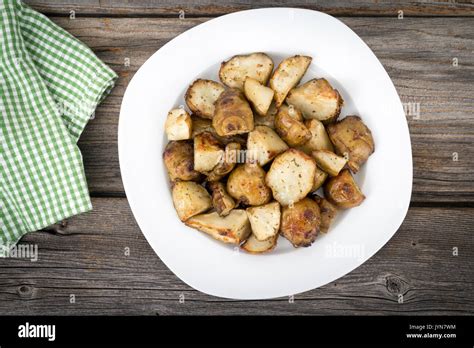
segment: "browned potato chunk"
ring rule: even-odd
[[[337,215],[338,210],[336,206],[332,204],[326,199],[316,195],[315,200],[318,204],[320,209],[321,219],[320,229],[322,233],[327,233],[332,223],[336,217]]]
[[[177,108],[172,110],[168,113],[167,118],[165,124],[165,131],[167,135],[168,140],[185,140],[191,138],[192,130],[192,124],[191,117],[187,111],[181,108]]]
[[[311,190],[314,184],[316,165],[314,159],[300,151],[293,149],[289,149],[275,158],[268,172],[265,180],[267,185],[272,190],[274,198],[283,206],[289,205],[297,202],[305,197]]]
[[[277,132],[285,142],[289,145],[293,147],[301,145],[307,142],[311,137],[311,133],[308,129],[303,123],[301,113],[295,108],[282,105],[279,110],[275,118],[275,128]]]
[[[337,152],[342,155],[347,154],[348,156],[348,165],[352,172],[356,173],[360,168],[360,166],[366,162],[369,156],[373,153],[375,148],[374,141],[371,132],[368,128],[358,116],[349,116],[334,124],[329,125],[327,131],[328,129],[329,136],[335,147]]]
[[[242,93],[236,89],[229,89],[223,92],[216,102],[215,107],[215,112],[213,120],[213,126],[219,136],[226,136],[251,132],[254,127],[253,113],[247,101]]]
[[[256,161],[261,166],[262,166],[269,162],[275,157],[288,149],[287,145],[271,128],[263,126],[257,126],[249,133],[247,141],[247,155],[252,161]]]
[[[326,199],[331,203],[335,205],[340,208],[346,209],[358,206],[362,203],[365,197],[354,180],[349,170],[345,169],[338,176],[330,178],[326,183],[324,187],[324,191]]]
[[[224,152],[216,138],[209,132],[204,132],[197,135],[194,139],[194,169],[202,173],[206,173],[214,169],[222,160]]]
[[[202,214],[192,217],[185,222],[187,226],[197,229],[224,243],[229,243],[239,245],[250,235],[251,231],[250,224],[245,210],[239,209],[234,209],[226,216],[220,217],[217,212]]]
[[[305,143],[298,148],[310,156],[313,151],[320,150],[327,150],[333,152],[335,151],[324,126],[320,121],[315,119],[305,120],[305,125],[311,133],[311,138]]]
[[[184,221],[195,215],[199,214],[211,208],[211,198],[205,188],[195,182],[189,181],[179,181],[173,184],[172,192],[173,202],[178,215],[181,220]]]
[[[265,171],[257,165],[251,164],[240,164],[230,174],[227,183],[227,191],[233,198],[246,205],[261,205],[269,202],[271,198],[271,191],[265,184]]]
[[[244,82],[247,77],[254,79],[265,86],[273,70],[273,61],[269,56],[263,53],[253,53],[246,55],[236,55],[226,62],[223,62],[219,71],[219,78],[226,86],[243,90]]]
[[[220,84],[212,80],[198,79],[189,87],[185,95],[185,100],[187,105],[192,112],[201,117],[206,118],[212,119],[214,114],[214,104],[220,95],[222,92],[223,94],[225,88]]]
[[[270,88],[263,85],[256,80],[251,78],[246,78],[244,85],[244,92],[247,99],[251,102],[253,106],[255,111],[260,115],[265,116],[268,111],[274,96],[274,91]]]
[[[278,235],[275,236],[263,241],[258,240],[254,234],[251,234],[249,238],[242,244],[241,248],[247,252],[254,254],[258,254],[268,252],[272,250],[276,247]]]
[[[318,235],[321,221],[319,205],[315,201],[309,198],[305,198],[291,206],[283,207],[281,225],[281,234],[292,243],[294,247],[306,247],[311,245]]]
[[[199,181],[202,175],[194,169],[194,165],[193,146],[191,142],[183,140],[184,141],[172,141],[168,143],[163,154],[163,157],[166,168],[171,181],[181,180],[186,181]]]
[[[290,91],[286,100],[287,104],[292,105],[300,109],[306,119],[317,119],[326,124],[335,121],[339,115],[343,104],[343,100],[338,91],[332,88],[332,87],[326,79],[313,79],[298,87]]]
[[[283,103],[289,91],[298,84],[308,68],[313,58],[306,56],[300,56],[299,55],[291,57],[285,59],[279,64],[270,80],[270,86],[275,92],[275,98],[276,106],[280,107]]]
[[[212,171],[207,174],[207,180],[211,182],[214,181],[218,181],[228,174],[234,169],[235,165],[241,161],[242,154],[241,153],[241,147],[239,143],[230,143],[226,145],[224,156],[222,160],[216,165]]]
[[[255,207],[251,207],[247,208],[247,212],[251,225],[253,233],[258,240],[263,241],[275,237],[278,233],[280,226],[280,217],[281,219],[280,204],[277,202],[272,202],[267,204]]]
[[[313,151],[312,155],[315,159],[318,166],[320,168],[331,176],[337,176],[347,162],[346,158],[337,155],[330,151],[324,150],[319,150],[317,151]]]
[[[316,167],[314,183],[313,187],[311,190],[311,192],[313,192],[317,190],[323,185],[326,180],[328,176],[328,174],[317,167]]]
[[[232,197],[226,192],[224,184],[220,182],[212,182],[208,184],[212,194],[212,204],[217,213],[221,216],[225,216],[229,214],[231,210],[235,208],[236,204]]]
[[[192,122],[192,133],[191,137],[194,138],[199,134],[205,132],[210,132],[221,144],[226,145],[233,142],[238,143],[241,145],[245,145],[247,140],[246,138],[246,134],[241,134],[230,136],[219,136],[216,131],[212,125],[212,121],[210,119],[206,119],[193,115],[191,116]]]

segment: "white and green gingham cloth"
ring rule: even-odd
[[[117,75],[96,57],[92,51],[79,41],[45,17],[17,0],[0,0],[0,110],[1,116],[0,151],[1,186],[0,199],[1,209],[0,256],[5,256],[10,249],[25,233],[38,230],[66,218],[92,209],[80,151],[77,145],[78,139],[96,107],[112,88]]]

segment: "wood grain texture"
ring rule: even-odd
[[[95,211],[66,220],[40,232],[28,234],[21,243],[39,246],[39,260],[0,259],[0,314],[25,315],[43,314],[72,315],[88,314],[105,315],[247,314],[262,315],[282,314],[325,315],[369,314],[434,315],[450,314],[471,315],[474,311],[474,242],[472,235],[474,224],[474,146],[474,98],[472,94],[474,35],[471,18],[474,14],[474,4],[470,1],[405,1],[374,0],[312,1],[298,0],[293,2],[236,0],[218,2],[206,0],[185,1],[119,0],[26,0],[35,8],[54,17],[50,18],[83,41],[120,75],[116,88],[101,105],[80,139],[89,184]],[[375,256],[351,273],[328,285],[296,296],[292,304],[285,298],[266,301],[231,301],[202,294],[183,283],[155,255],[136,224],[124,195],[117,155],[117,130],[120,105],[125,88],[135,72],[156,50],[180,33],[217,15],[244,9],[284,6],[311,8],[337,15],[367,43],[379,58],[391,77],[403,102],[420,104],[421,118],[408,116],[413,150],[414,168],[413,205],[399,231]],[[396,20],[399,9],[404,11],[405,19]],[[68,19],[71,10],[75,10],[76,20]],[[184,10],[185,20],[177,19],[180,10]],[[454,247],[459,248],[459,256],[452,255]],[[459,65],[454,67],[452,58],[457,58]],[[435,18],[410,18],[410,16],[426,16]],[[458,161],[452,161],[454,152],[458,154]],[[75,303],[70,303],[71,295],[75,295]],[[124,255],[127,247],[131,255]]]
[[[145,314],[149,315],[186,314],[200,315],[247,314],[261,315],[284,314],[317,314],[321,315],[368,314],[399,314],[403,315],[442,314],[471,314],[474,310],[474,240],[472,236],[474,217],[472,208],[435,209],[429,208],[412,208],[399,231],[375,256],[354,271],[334,282],[315,290],[296,295],[293,304],[286,298],[264,301],[234,301],[209,296],[192,289],[173,275],[154,253],[143,237],[134,220],[126,200],[122,198],[97,198],[93,200],[95,211],[72,218],[45,231],[27,235],[21,243],[38,245],[39,257],[37,262],[21,259],[0,259],[0,314],[35,314],[78,315],[82,314],[115,315]],[[453,256],[453,247],[459,247],[459,256]],[[75,295],[75,304],[70,303],[70,295]],[[125,248],[129,248],[130,256],[125,256]],[[403,295],[403,303],[399,303],[399,295]],[[184,296],[184,303],[180,303],[180,296]]]
[[[27,2],[36,9],[49,14],[69,14],[69,11],[74,10],[78,16],[84,15],[129,16],[177,16],[181,10],[188,16],[219,15],[237,11],[265,7],[298,7],[322,11],[333,15],[356,16],[396,16],[401,9],[405,15],[428,16],[472,16],[474,12],[473,2],[468,0],[432,1],[411,1],[405,0],[401,1],[385,0],[345,0],[341,1],[321,0],[298,0],[294,1],[272,0],[259,1],[253,0],[227,0],[223,1],[201,0],[187,0],[178,2],[173,0],[136,0],[132,1],[118,0],[27,0]]]
[[[474,60],[472,54],[474,47],[474,33],[472,29],[472,20],[468,18],[406,18],[402,20],[386,18],[340,18],[364,39],[379,58],[391,77],[403,102],[420,104],[420,117],[408,116],[413,151],[414,171],[413,202],[474,202],[474,97],[472,93],[472,82],[474,78]],[[207,20],[207,18],[178,19],[148,18],[104,18],[100,19],[80,18],[73,20],[55,17],[55,21],[89,46],[120,75],[116,88],[97,110],[95,119],[90,122],[80,140],[80,146],[83,152],[90,189],[93,195],[123,194],[117,151],[117,127],[121,100],[126,87],[136,70],[159,48],[178,34]],[[453,58],[458,58],[458,66],[454,67],[452,63]],[[458,157],[458,161],[453,161],[454,152]],[[126,59],[130,59],[130,66],[125,65]]]

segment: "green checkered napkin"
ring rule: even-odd
[[[84,172],[81,153],[76,143],[85,126],[98,104],[111,89],[117,76],[114,72],[100,61],[90,49],[45,17],[18,1],[10,0],[0,0],[0,58],[0,92],[1,132],[0,138],[1,188],[0,197],[1,211],[0,256],[5,256],[10,248],[27,232],[38,230],[73,215],[91,210],[91,204]]]

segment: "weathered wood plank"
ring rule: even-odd
[[[68,14],[73,9],[78,16],[85,15],[123,15],[146,16],[173,15],[177,16],[181,10],[187,15],[218,15],[243,10],[265,7],[298,7],[322,11],[335,15],[349,16],[354,15],[362,16],[373,15],[397,16],[401,9],[405,15],[428,16],[472,16],[474,12],[474,5],[469,1],[458,0],[444,1],[413,1],[405,0],[401,1],[381,0],[358,0],[354,1],[346,0],[340,1],[320,0],[316,1],[300,0],[287,1],[273,0],[258,1],[254,0],[228,0],[224,1],[198,0],[187,0],[178,2],[171,0],[136,0],[132,2],[123,0],[87,0],[83,1],[71,0],[26,0],[29,4],[40,11],[50,14]]]
[[[408,116],[413,149],[414,167],[413,201],[421,202],[474,201],[474,116],[474,97],[472,93],[474,74],[472,51],[474,47],[474,36],[469,18],[432,19],[415,18],[399,20],[386,18],[341,18],[344,22],[357,32],[376,53],[392,78],[403,102],[420,104],[420,118]],[[184,19],[123,19],[119,18],[89,19],[79,18],[72,20],[55,17],[55,21],[90,46],[102,59],[113,67],[120,75],[117,87],[98,109],[95,117],[86,129],[80,141],[80,146],[83,152],[90,189],[93,194],[112,192],[122,194],[123,190],[119,169],[116,139],[119,112],[122,96],[131,77],[152,53],[178,34],[206,20],[202,18]],[[458,67],[452,65],[453,57],[458,59]],[[453,161],[453,153],[458,153],[458,161]],[[124,65],[128,58],[131,66]]]
[[[0,259],[0,314],[33,315],[130,314],[203,314],[253,314],[257,315],[272,314],[393,314],[410,315],[433,314],[471,314],[474,310],[474,242],[472,235],[474,216],[472,208],[435,209],[427,208],[412,208],[401,228],[387,245],[362,266],[340,279],[323,287],[295,296],[295,303],[289,303],[287,297],[269,301],[230,301],[206,295],[192,289],[174,276],[153,252],[134,221],[126,200],[122,198],[97,198],[93,200],[94,211],[69,219],[65,224],[52,227],[48,232],[31,233],[22,239],[23,244],[38,244],[39,256],[37,263],[22,259]],[[459,255],[453,256],[453,247],[458,247]],[[179,303],[180,295],[184,295],[185,303]],[[75,304],[70,303],[71,294],[75,296]],[[125,255],[125,248],[130,248],[130,256]],[[399,295],[403,295],[403,303],[399,303]]]

